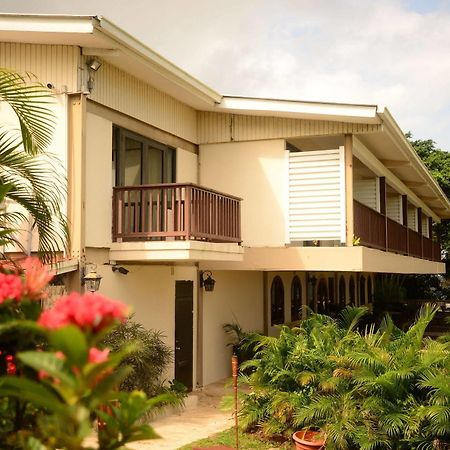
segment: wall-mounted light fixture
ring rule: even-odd
[[[205,291],[210,292],[214,291],[214,287],[216,282],[212,277],[212,275],[211,271],[204,271],[200,272],[200,287],[204,287]]]
[[[88,69],[88,74],[87,87],[89,91],[90,94],[94,88],[94,75],[99,69],[102,65],[102,61],[95,57],[93,57],[86,62],[86,65]]]
[[[102,61],[95,57],[87,61],[87,63],[86,63],[89,69],[95,72],[102,66]]]
[[[119,265],[115,264],[111,266],[113,272],[119,272],[121,274],[126,275],[130,272],[127,269]]]
[[[85,270],[85,274],[82,278],[82,283],[85,287],[85,289],[92,293],[97,292],[100,286],[100,283],[102,278],[96,271],[96,265],[92,265],[92,270],[91,268],[88,272],[87,269],[88,265],[86,265]]]

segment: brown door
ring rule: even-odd
[[[176,281],[175,314],[175,379],[184,384],[191,392],[193,385],[193,292],[193,281]]]

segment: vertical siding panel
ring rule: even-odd
[[[78,90],[77,75],[76,77],[79,58],[78,54],[79,48],[74,46],[56,45],[26,44],[18,43],[0,43],[0,66],[6,68],[13,69],[21,73],[27,72],[31,74],[44,84],[51,83],[58,89],[62,89],[66,85],[68,90],[74,92]]]

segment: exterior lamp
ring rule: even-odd
[[[95,267],[87,273],[82,279],[84,285],[86,289],[87,290],[92,293],[97,292],[100,286],[100,284],[102,277],[95,271]]]
[[[200,287],[204,287],[204,288],[206,292],[210,292],[214,291],[214,287],[216,282],[212,277],[212,273],[209,271],[205,271],[200,273]]]

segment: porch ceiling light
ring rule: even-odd
[[[85,289],[92,293],[97,292],[100,286],[100,283],[102,278],[95,270],[96,266],[94,266],[82,279],[83,284],[85,287]]]
[[[200,287],[204,288],[206,292],[210,292],[214,291],[214,287],[216,282],[212,277],[212,275],[211,271],[202,271],[204,272],[200,272]]]

